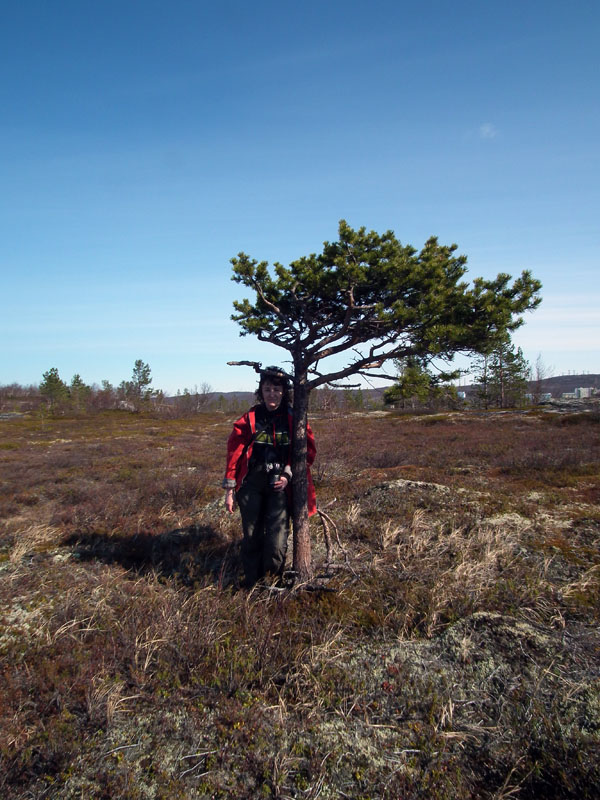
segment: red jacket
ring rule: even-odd
[[[256,407],[253,407],[234,423],[232,432],[227,440],[227,463],[223,487],[239,489],[248,471],[253,446],[253,437],[256,430]],[[316,495],[310,469],[316,454],[315,438],[309,424],[307,427],[307,467],[308,489],[308,512],[310,517],[316,513]],[[293,415],[291,410],[288,414],[288,422],[291,440],[293,433]],[[285,472],[291,473],[291,468],[289,460]],[[290,498],[292,491],[288,491]],[[291,446],[289,450],[291,455]],[[287,488],[291,490],[291,486]]]

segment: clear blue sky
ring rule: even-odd
[[[382,232],[391,228],[402,241],[419,248],[432,233],[468,256],[469,278],[530,270],[543,282],[543,303],[514,338],[532,363],[539,356],[557,374],[573,371],[600,372],[600,174],[599,3],[561,0],[379,1],[145,0],[0,0],[0,267],[2,274],[2,312],[0,318],[0,383],[39,383],[43,372],[54,366],[66,382],[77,372],[88,383],[129,379],[136,358],[150,363],[155,387],[170,392],[208,382],[217,392],[254,387],[254,373],[225,365],[234,358],[281,364],[286,352],[239,336],[231,306],[245,291],[231,280],[230,258],[242,250],[260,260],[288,262],[335,239],[339,219]]]

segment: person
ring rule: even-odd
[[[292,474],[291,464],[293,419],[288,378],[280,368],[273,366],[260,371],[259,385],[256,391],[257,403],[235,422],[227,443],[227,463],[223,483],[226,511],[232,514],[237,500],[241,515],[243,535],[241,546],[241,553],[246,585],[249,588],[266,576],[281,577],[285,566],[291,504]],[[315,440],[309,425],[307,431],[308,498],[309,514],[316,513],[316,498],[310,471],[316,453]]]

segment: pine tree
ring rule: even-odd
[[[91,395],[91,387],[85,384],[79,374],[75,374],[72,379],[69,389],[69,394],[72,406],[75,411],[80,412],[85,409]]]
[[[416,404],[423,404],[430,398],[434,388],[433,377],[416,359],[408,357],[405,359],[396,361],[398,376],[396,383],[384,391],[384,404],[389,405],[398,405],[404,409],[408,402],[413,409]]]
[[[135,361],[131,382],[132,397],[140,401],[148,401],[152,395],[151,382],[152,384],[151,370],[149,364],[145,363],[140,359]]]
[[[138,411],[149,402],[153,394],[151,387],[152,379],[150,366],[139,359],[135,361],[131,381],[121,381],[118,392],[120,399],[132,404],[133,408]]]
[[[419,252],[409,245],[402,245],[391,230],[381,235],[362,228],[354,230],[342,219],[338,229],[338,241],[324,243],[322,253],[299,258],[287,267],[275,262],[272,273],[267,262],[258,262],[242,252],[232,259],[234,280],[254,292],[254,300],[235,301],[233,319],[241,326],[241,336],[250,334],[286,350],[291,357],[294,387],[293,490],[294,569],[301,579],[310,576],[312,569],[307,502],[306,457],[307,408],[311,390],[356,375],[394,379],[393,375],[381,371],[388,360],[417,356],[424,364],[433,359],[451,360],[456,352],[478,352],[502,332],[513,330],[521,324],[520,314],[538,306],[541,284],[526,271],[511,284],[510,276],[501,272],[494,280],[475,279],[471,289],[462,279],[466,271],[466,256],[454,255],[457,247],[440,245],[435,237],[430,238]],[[347,361],[340,366],[339,355],[347,354]]]
[[[476,376],[478,387],[477,395],[486,409],[492,406],[503,408],[523,405],[528,388],[528,380],[530,373],[530,366],[524,357],[520,347],[516,350],[509,337],[505,336],[486,352],[480,355],[476,362],[479,372]]]
[[[67,386],[61,379],[57,368],[53,367],[43,374],[43,380],[39,387],[40,394],[44,397],[49,408],[53,414],[67,403],[69,396],[69,391]]]
[[[433,408],[442,406],[455,405],[457,401],[457,395],[456,388],[449,382],[459,377],[460,371],[444,372],[440,371],[435,374],[418,359],[410,357],[394,361],[399,374],[394,385],[385,390],[383,396],[384,404],[398,406],[404,409],[409,405],[411,409],[422,407]]]

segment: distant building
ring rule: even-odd
[[[579,387],[575,389],[575,396],[579,399],[591,398],[593,390],[592,387]]]
[[[548,402],[552,399],[552,393],[548,392],[547,393],[543,393],[539,395],[537,402],[541,403]],[[535,398],[533,393],[526,393],[525,396],[525,400],[530,403],[533,403]]]
[[[577,399],[577,395],[573,392],[564,392],[566,393],[562,393],[561,398],[564,399]]]

